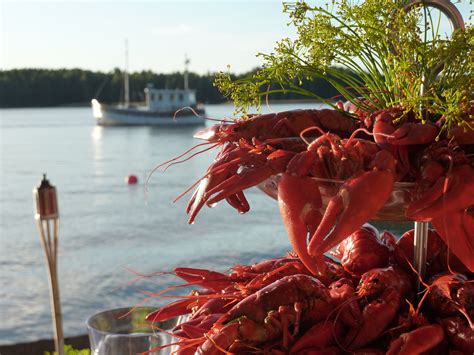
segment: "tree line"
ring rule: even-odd
[[[123,73],[118,69],[108,72],[97,72],[79,69],[16,69],[0,71],[0,107],[41,107],[90,104],[91,99],[95,98],[104,103],[115,103],[123,100]],[[135,102],[145,101],[143,89],[150,83],[156,88],[166,88],[170,89],[183,88],[184,82],[183,73],[158,74],[148,70],[129,74],[130,80],[130,101]],[[226,100],[213,84],[215,73],[209,73],[202,75],[194,73],[189,73],[189,86],[197,91],[197,101],[204,103],[220,103]],[[329,98],[337,95],[337,91],[326,81],[319,78],[302,83],[305,89],[312,91],[325,98]],[[285,94],[277,93],[270,96],[271,100],[290,99],[300,99],[295,94],[289,93]],[[232,76],[235,78],[249,76],[252,72]]]

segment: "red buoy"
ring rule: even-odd
[[[138,180],[137,176],[133,175],[129,175],[125,178],[125,182],[130,185],[137,184]]]

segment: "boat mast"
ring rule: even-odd
[[[130,103],[129,83],[128,68],[128,41],[129,40],[125,39],[125,61],[124,80],[124,107],[129,107]]]
[[[190,61],[186,54],[185,53],[185,58],[184,65],[185,63],[184,76],[184,90],[188,90],[189,89],[188,74],[188,66],[190,62]]]

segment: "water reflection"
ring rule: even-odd
[[[99,126],[97,125],[93,127],[91,135],[92,138],[94,143],[96,142],[100,142],[102,140],[104,128],[103,126]]]
[[[91,135],[92,141],[92,157],[93,175],[96,179],[99,179],[106,173],[102,161],[104,160],[103,147],[104,127],[95,125],[92,129]]]

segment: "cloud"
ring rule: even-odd
[[[169,36],[184,35],[189,33],[192,31],[192,27],[188,25],[184,24],[180,24],[176,25],[159,27],[156,27],[152,28],[151,32],[153,35],[162,36]]]

